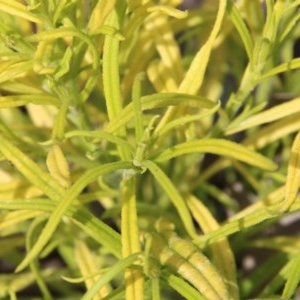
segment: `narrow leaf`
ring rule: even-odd
[[[232,0],[228,0],[227,10],[228,12],[230,17],[242,40],[249,59],[250,61],[252,60],[253,50],[253,43],[248,29],[239,11],[236,7],[236,6]]]
[[[270,77],[278,74],[284,72],[291,70],[300,68],[300,58],[295,58],[287,62],[282,64],[268,71],[258,78],[256,81],[258,83]]]
[[[48,173],[43,170],[33,161],[26,155],[16,147],[0,134],[0,150],[6,158],[9,161],[15,166],[17,170],[23,174],[32,184],[36,186],[48,196],[55,201],[59,201],[64,192],[63,188],[58,184],[56,180],[51,177]]]
[[[230,245],[226,237],[225,238],[209,246],[213,256],[213,260],[216,267],[220,272],[223,277],[228,290],[233,299],[238,299],[239,295],[236,278],[236,271],[234,255]],[[210,232],[219,228],[220,226],[209,211],[206,206],[203,205],[201,201],[194,196],[190,194],[187,198],[187,203],[193,216],[202,229],[205,234]]]
[[[94,262],[95,261],[95,257],[92,252],[88,247],[83,241],[78,241],[76,244],[74,251],[75,257],[82,277],[85,278],[85,285],[88,291],[92,286],[93,286],[100,277],[99,275],[93,275],[98,273],[99,271],[96,266]],[[94,300],[100,300],[108,294],[108,291],[104,285],[94,296]]]
[[[141,252],[140,246],[137,215],[136,202],[136,197],[135,193],[136,185],[135,177],[125,177],[122,183],[122,205],[121,218],[122,250],[122,254],[123,258],[129,257],[133,254]],[[138,300],[144,298],[143,291],[143,275],[141,270],[133,269],[127,269],[124,274],[125,278],[126,292],[126,299]]]
[[[73,206],[70,206],[66,212],[66,215],[71,218],[73,222],[96,241],[101,245],[105,246],[115,256],[119,258],[121,257],[121,240],[120,235],[105,223],[91,214],[91,213],[84,209]],[[49,213],[53,212],[56,206],[56,203],[46,198],[35,198],[31,199],[25,199],[3,200],[0,201],[0,208],[7,210],[18,210],[19,216],[16,212],[16,219],[19,223],[22,215],[27,219],[39,215],[41,211]],[[15,214],[12,214],[11,217],[8,217],[9,219]]]
[[[16,107],[23,106],[29,103],[41,105],[45,105],[49,104],[51,105],[58,106],[59,104],[59,100],[55,97],[49,95],[41,94],[32,94],[28,95],[22,95],[4,96],[0,97],[0,108]]]
[[[219,299],[230,299],[223,281],[215,269],[206,256],[204,256],[198,248],[190,242],[179,238],[172,233],[170,237],[166,238],[158,234],[153,232],[153,241],[151,250],[155,258],[157,258],[161,263],[182,276],[186,280],[199,290],[200,293],[207,299],[214,300]]]
[[[154,5],[147,8],[147,11],[152,12],[160,12],[164,13],[169,16],[171,16],[175,18],[180,19],[186,18],[188,14],[186,11],[182,11],[174,8],[170,6],[164,5]]]
[[[236,159],[257,167],[268,170],[276,170],[276,164],[267,158],[249,149],[244,146],[238,144],[227,140],[217,139],[205,139],[203,140],[197,140],[176,145],[167,149],[159,154],[153,159],[158,162],[163,162],[176,157],[187,154],[194,153],[211,153],[219,155],[228,157],[232,159]]]
[[[296,112],[300,111],[300,97],[297,97],[297,98],[282,104],[276,106],[266,110],[251,117],[243,121],[237,125],[233,127],[228,127],[225,134],[230,135],[239,132],[246,129],[254,127],[259,125],[268,123],[282,118],[291,115]]]
[[[218,11],[215,23],[213,28],[207,41],[197,53],[188,70],[185,77],[182,82],[179,88],[179,92],[187,93],[193,95],[197,93],[201,86],[203,82],[205,73],[215,40],[221,28],[222,22],[226,12],[227,0],[219,0],[219,6]]]
[[[87,291],[81,299],[82,300],[92,300],[95,294],[107,283],[122,272],[122,271],[128,267],[129,267],[138,259],[139,255],[140,254],[134,254],[132,255],[127,257],[121,260],[109,268],[109,271],[102,275],[93,286],[92,288]]]
[[[183,199],[174,185],[171,181],[166,175],[154,162],[150,161],[143,161],[141,165],[149,170],[152,174],[158,183],[170,198],[177,211],[180,216],[183,223],[186,229],[190,236],[194,237],[197,235],[195,230],[191,216]]]
[[[59,145],[55,144],[49,152],[47,158],[46,163],[49,171],[52,177],[56,179],[61,185],[62,187],[66,188],[70,186],[70,175],[68,163]]]
[[[162,273],[162,277],[170,286],[184,297],[184,299],[197,300],[206,300],[206,298],[202,296],[204,295],[199,294],[198,290],[197,290],[193,287],[187,283],[187,281],[173,274],[163,271]]]
[[[13,0],[8,0],[10,1],[4,0],[0,0],[0,10],[8,13],[15,16],[23,18],[29,21],[37,23],[41,23],[41,20],[36,16],[28,11],[27,7],[21,3],[17,1]]]
[[[22,222],[36,217],[40,215],[41,213],[36,211],[32,211],[20,210],[19,211],[15,211],[0,215],[0,230],[2,230],[5,228],[9,227],[13,227]]]
[[[174,93],[159,93],[141,97],[141,107],[142,111],[171,106],[177,106],[181,105],[185,107],[193,107],[209,109],[213,108],[216,104],[204,97],[194,96],[186,94]],[[133,104],[131,101],[121,112],[119,116],[116,120],[111,121],[105,129],[105,131],[110,132],[114,132],[120,128],[133,119],[135,113],[134,110]]]
[[[89,170],[78,179],[67,192],[63,194],[63,197],[49,218],[49,219],[38,239],[36,243],[31,250],[17,268],[16,270],[17,272],[25,268],[28,264],[33,259],[39,254],[50,239],[60,222],[62,217],[66,212],[68,208],[85,187],[91,182],[103,174],[112,172],[117,170],[128,169],[132,169],[132,164],[128,162],[119,162],[115,163],[111,163],[99,166]]]
[[[98,1],[92,12],[91,17],[89,18],[88,27],[87,25],[88,30],[92,33],[94,32],[104,24],[104,22],[115,6],[116,0],[101,0],[103,1]]]
[[[292,299],[298,287],[300,279],[300,252],[298,252],[290,261],[290,267],[287,276],[287,280],[285,284],[282,296],[283,299]]]
[[[300,131],[299,131],[294,141],[292,146],[291,153],[288,165],[287,177],[286,182],[286,192],[285,197],[282,208],[279,211],[284,212],[288,210],[291,205],[295,200],[299,189],[300,181]]]

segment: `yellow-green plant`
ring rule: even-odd
[[[200,6],[186,12],[180,0],[141,1],[135,0],[0,0],[0,271],[0,299],[125,299],[130,300],[153,299],[274,299],[290,299],[296,295],[300,276],[299,237],[288,232],[280,233],[274,229],[286,215],[298,210],[300,202],[298,195],[300,175],[300,89],[298,84],[300,60],[295,49],[300,36],[300,0],[237,0],[202,1]],[[269,254],[247,274],[241,263],[243,253],[263,249]]]

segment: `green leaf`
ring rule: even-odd
[[[159,93],[141,97],[141,107],[142,111],[166,107],[171,106],[179,106],[201,108],[210,109],[214,108],[216,104],[210,100],[206,98],[198,96],[194,96],[186,94],[174,93]],[[117,119],[110,122],[104,131],[110,132],[114,132],[116,131],[125,124],[132,120],[135,114],[134,109],[133,103],[131,101],[120,113]]]
[[[117,162],[103,165],[94,168],[87,171],[71,186],[69,190],[62,194],[60,201],[55,209],[50,216],[48,221],[38,239],[36,243],[17,268],[16,271],[17,272],[25,268],[32,259],[33,259],[40,253],[51,237],[59,224],[63,215],[64,215],[68,208],[86,186],[97,178],[104,174],[112,172],[117,170],[130,169],[132,168],[132,164],[129,162]]]
[[[122,272],[127,268],[133,264],[138,258],[140,254],[134,254],[132,255],[127,257],[121,260],[112,266],[110,267],[109,271],[108,271],[99,278],[92,288],[87,291],[81,299],[82,300],[92,300],[94,295],[96,294],[103,285],[107,283]]]
[[[187,281],[173,274],[169,273],[165,271],[162,271],[162,277],[170,286],[184,297],[184,299],[195,300],[205,300],[207,299],[200,294],[199,294],[198,290],[197,290],[186,282]]]
[[[119,46],[120,42],[117,38],[110,36],[105,37],[103,52],[103,85],[104,93],[106,104],[108,117],[110,121],[119,118],[120,113],[122,109],[122,104],[120,84],[119,63],[118,59],[119,55]],[[121,24],[119,24],[121,17],[118,13],[123,14],[121,11],[122,6],[116,7],[112,10],[108,18],[108,25],[115,26],[118,30]],[[130,159],[130,153],[124,148],[118,146],[118,151],[122,159]],[[118,133],[122,136],[126,136],[126,127],[121,127]]]
[[[286,182],[286,187],[285,198],[282,206],[280,210],[282,212],[283,212],[287,211],[295,200],[298,193],[300,182],[300,130],[294,140],[292,147],[290,156],[288,164],[288,168]]]
[[[32,22],[38,23],[42,23],[42,20],[33,14],[29,12],[26,6],[17,1],[13,0],[0,0],[0,10],[8,13],[15,16],[20,17]]]
[[[211,53],[213,49],[213,45],[221,28],[222,22],[226,12],[227,0],[219,0],[219,6],[218,11],[214,25],[211,31],[208,39],[195,56],[183,80],[180,85],[179,90],[181,92],[194,95],[200,88],[203,82],[205,73]]]
[[[114,8],[116,3],[116,0],[101,0],[103,1],[98,1],[91,14],[87,27],[89,31],[89,32],[93,33],[99,29],[104,23],[104,22],[107,18]]]
[[[194,244],[180,238],[174,234],[166,238],[158,234],[153,232],[152,254],[159,260],[161,264],[166,266],[179,274],[186,280],[192,284],[206,299],[214,300],[219,299],[230,299],[228,292],[220,275],[211,263]]]
[[[0,230],[3,230],[4,228],[8,228],[16,225],[22,222],[36,217],[40,215],[41,214],[40,212],[32,211],[25,211],[21,210],[19,211],[15,211],[3,214],[1,214],[0,219]]]
[[[249,59],[250,61],[252,60],[253,52],[253,43],[248,29],[239,11],[236,6],[232,0],[228,0],[227,10],[228,12],[230,17],[242,40]]]
[[[122,184],[122,199],[121,222],[122,248],[122,256],[125,258],[130,256],[141,251],[139,236],[138,222],[136,204],[136,182],[135,177],[124,177]],[[143,287],[143,275],[141,270],[129,269],[125,271],[126,299],[138,300],[144,298]]]
[[[81,136],[94,138],[93,143],[97,143],[98,140],[106,140],[119,146],[119,147],[123,147],[127,149],[127,151],[131,152],[134,150],[133,149],[128,142],[121,138],[107,132],[98,130],[94,131],[90,130],[91,131],[79,130],[72,130],[74,131],[69,131],[65,133],[64,138],[68,139],[74,137],[79,137]]]
[[[83,102],[86,100],[92,91],[96,84],[98,79],[98,74],[100,65],[100,61],[98,56],[98,51],[93,39],[88,35],[78,30],[71,28],[58,28],[46,31],[45,31],[32,35],[28,36],[26,39],[28,42],[37,43],[44,41],[52,41],[60,38],[69,37],[76,37],[85,42],[89,47],[93,56],[92,65],[93,72],[88,79],[86,83],[84,88],[82,89],[80,97]]]
[[[197,236],[193,223],[191,216],[185,203],[183,199],[174,185],[170,179],[166,175],[154,162],[150,161],[142,161],[141,166],[149,170],[152,174],[157,182],[170,198],[177,211],[180,216],[183,223],[189,235],[193,237]]]
[[[239,299],[239,293],[236,278],[236,271],[234,254],[228,241],[229,240],[225,238],[210,245],[210,247],[213,257],[213,261],[216,268],[220,273],[223,277],[225,283],[230,294],[233,299]],[[187,203],[194,218],[200,226],[204,233],[205,234],[217,229],[221,226],[218,223],[204,204],[198,199],[192,195],[187,196]]]
[[[55,97],[49,95],[43,94],[39,94],[31,95],[33,94],[29,95],[22,95],[4,96],[0,97],[0,108],[18,107],[23,106],[29,103],[40,105],[48,105],[46,104],[57,106],[59,105],[59,100]]]
[[[134,116],[135,126],[136,142],[141,142],[143,135],[143,117],[140,97],[141,99],[141,82],[143,79],[144,75],[145,74],[141,73],[136,76],[136,77],[134,81],[132,92],[132,97],[135,114]]]
[[[187,154],[194,153],[211,153],[242,161],[251,165],[259,167],[263,169],[270,170],[276,170],[276,164],[267,158],[241,145],[227,140],[217,139],[205,139],[203,140],[198,140],[187,142],[173,146],[165,150],[156,156],[154,160],[158,162],[163,162],[176,157]]]
[[[282,118],[293,114],[294,113],[298,112],[300,109],[300,97],[298,97],[288,102],[276,106],[266,110],[251,117],[234,126],[235,127],[228,127],[225,131],[227,135],[230,135],[241,131],[250,128],[263,124],[265,124]]]
[[[60,201],[61,197],[64,193],[64,189],[58,184],[56,180],[51,177],[48,173],[43,170],[33,161],[26,155],[11,143],[0,133],[0,151],[6,158],[9,161],[15,166],[17,170],[23,174],[32,184],[36,186],[54,201]]]
[[[167,123],[158,130],[156,132],[153,138],[160,136],[177,127],[182,127],[187,124],[190,123],[198,121],[215,113],[220,107],[220,102],[219,102],[212,108],[200,113],[198,112],[195,114],[191,115],[187,115],[180,117],[177,118]]]
[[[101,245],[105,246],[111,253],[117,257],[121,257],[121,239],[119,234],[102,221],[83,208],[79,208],[72,205],[66,210],[66,215],[71,218],[74,223]],[[7,216],[10,220],[15,214],[16,224],[22,220],[28,219],[40,215],[40,211],[49,213],[53,212],[56,206],[56,203],[46,198],[35,198],[31,199],[25,199],[3,200],[0,201],[0,208],[7,210],[19,210]]]
[[[108,116],[110,120],[117,119],[122,108],[121,93],[120,89],[119,68],[119,63],[117,58],[119,53],[119,45],[120,41],[115,38],[110,36],[106,36],[105,39],[103,51],[103,84],[104,92],[106,103]],[[110,14],[109,21],[109,25],[119,28],[118,19],[117,15],[115,10],[112,10]]]
[[[300,58],[295,58],[287,62],[282,64],[278,66],[273,68],[257,78],[256,82],[258,83],[270,77],[278,74],[284,72],[295,69],[298,69],[300,66]]]
[[[288,266],[288,271],[286,275],[287,276],[287,280],[285,284],[282,296],[283,299],[292,299],[295,294],[299,284],[300,278],[300,252],[298,252],[294,257],[290,258]]]
[[[31,70],[33,66],[33,61],[31,60],[22,60],[20,59],[16,61],[0,61],[0,83],[2,83],[10,80],[13,78],[15,79],[25,77],[27,72]]]
[[[289,115],[273,123],[263,127],[258,131],[247,138],[244,142],[245,145],[253,147],[257,149],[263,148],[265,146],[271,144],[276,141],[277,141],[281,138],[288,136],[295,131],[299,131],[300,127],[300,113],[294,113],[296,114]]]
[[[154,6],[149,6],[147,9],[147,11],[152,12],[157,12],[164,13],[169,16],[171,16],[175,18],[181,19],[186,18],[188,14],[187,11],[184,11],[176,9],[170,6],[164,5],[152,5]]]

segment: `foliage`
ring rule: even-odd
[[[297,48],[300,32],[300,0],[235,1],[231,0],[207,1],[190,11],[183,10],[181,0],[142,1],[74,0],[0,0],[0,229],[0,268],[0,297],[10,299],[181,299],[267,299],[290,299],[296,295],[300,274],[299,240],[295,232],[280,231],[284,220],[299,209],[300,149],[299,61]],[[247,254],[257,261],[250,271],[242,264]],[[268,253],[265,257],[254,255],[260,252]]]

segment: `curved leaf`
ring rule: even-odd
[[[298,193],[300,182],[300,130],[294,140],[294,141],[292,146],[290,158],[288,164],[288,168],[286,182],[286,188],[285,197],[282,208],[279,210],[282,212],[286,212],[284,211],[288,210],[291,205],[295,200]]]
[[[29,21],[37,23],[41,23],[41,19],[34,15],[35,14],[30,13],[26,6],[19,2],[14,0],[8,0],[10,1],[4,0],[0,0],[0,10],[10,14],[16,16],[23,18]]]
[[[128,169],[132,169],[132,164],[129,162],[124,162],[120,161],[122,162],[110,163],[100,166],[89,170],[78,179],[66,193],[62,194],[62,198],[55,209],[50,216],[48,221],[40,235],[36,243],[24,259],[19,265],[16,270],[17,272],[25,268],[31,260],[35,258],[40,252],[48,242],[51,237],[59,224],[63,215],[64,215],[70,205],[87,185],[98,177],[104,174],[112,172],[117,170]]]
[[[172,182],[166,175],[154,162],[150,161],[144,161],[141,163],[142,167],[147,168],[152,174],[155,178],[158,183],[170,198],[173,204],[177,210],[186,229],[190,236],[195,237],[196,235],[195,229],[193,223],[191,216],[183,199]]]
[[[216,267],[224,278],[225,283],[229,292],[233,299],[239,299],[239,293],[237,284],[236,271],[235,260],[233,252],[227,238],[224,238],[210,245],[210,248],[213,256],[213,260]],[[219,228],[220,226],[205,205],[198,199],[192,195],[187,196],[187,203],[193,216],[200,226],[204,233],[208,233]]]
[[[199,291],[206,299],[211,300],[231,299],[224,283],[217,271],[208,259],[201,252],[195,245],[172,234],[166,238],[157,233],[152,232],[153,241],[151,250],[155,258],[159,260],[161,264],[166,266],[175,271],[199,290]]]
[[[16,107],[23,106],[29,103],[31,103],[40,105],[44,105],[51,104],[49,105],[59,106],[59,100],[55,97],[49,95],[43,94],[32,94],[28,95],[22,95],[4,96],[0,97],[0,108]]]
[[[155,157],[155,161],[159,162],[163,162],[176,157],[187,154],[194,153],[211,153],[242,161],[251,165],[259,167],[263,169],[270,170],[276,170],[276,164],[267,158],[249,149],[244,146],[238,144],[227,140],[217,139],[207,139],[205,140],[199,140],[187,142],[173,146],[162,152]]]
[[[181,105],[187,107],[193,107],[210,109],[214,107],[216,104],[207,98],[185,94],[175,93],[158,93],[141,97],[141,107],[142,111],[160,108],[164,108],[170,106],[177,106]],[[131,101],[121,112],[118,116],[118,118],[111,121],[105,129],[105,131],[110,132],[114,132],[134,118],[134,107]]]
[[[228,127],[225,131],[227,135],[233,134],[249,128],[274,121],[279,119],[293,114],[299,111],[300,111],[300,97],[299,97],[285,103],[278,105],[274,107],[257,114],[243,121],[239,124],[233,127]]]
[[[248,57],[250,61],[252,60],[253,52],[253,44],[252,39],[250,35],[249,30],[245,24],[242,17],[240,12],[235,5],[232,0],[230,0],[229,2],[228,0],[227,10],[231,19],[241,38],[245,47]]]
[[[71,218],[73,222],[96,241],[101,245],[105,246],[111,253],[117,257],[121,257],[121,239],[119,234],[102,221],[91,214],[91,213],[84,209],[76,207],[72,205],[67,208],[66,215]],[[13,211],[9,218],[10,220],[15,215],[16,219],[16,223],[26,219],[32,218],[40,214],[40,211],[51,213],[56,208],[56,203],[46,198],[35,198],[33,199],[25,199],[3,200],[0,201],[0,208],[7,210],[18,210],[15,214]]]

